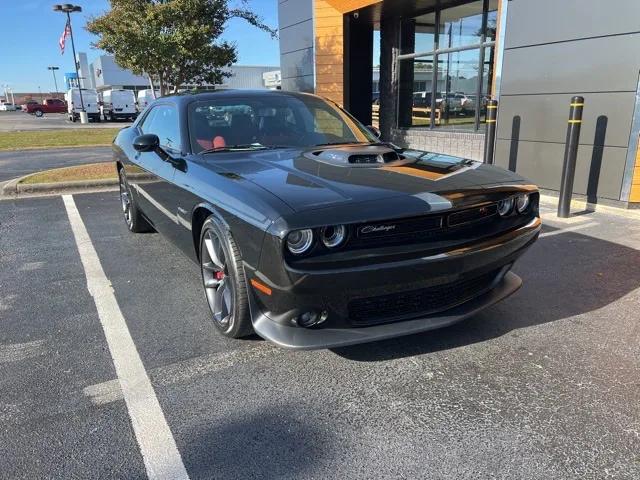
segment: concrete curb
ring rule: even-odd
[[[90,190],[115,187],[119,185],[118,179],[104,179],[88,180],[35,184],[20,184],[21,181],[33,174],[30,174],[7,182],[2,188],[2,195],[7,196],[18,196],[22,194],[42,194],[62,192]],[[143,178],[148,176],[145,174],[131,174],[130,178]]]
[[[65,145],[46,146],[24,147],[16,148],[0,149],[0,153],[5,153],[26,151],[45,150],[81,149],[84,148],[102,148],[109,147],[113,144],[93,144],[91,145]],[[0,131],[0,133],[23,132],[33,132],[34,130],[26,131],[21,130],[19,131]],[[52,130],[35,130],[36,131],[54,131]]]
[[[19,182],[26,177],[21,177],[10,182],[3,187],[3,195],[19,195],[25,193],[50,193],[62,191],[90,189],[117,186],[119,181],[116,179],[109,179],[74,181],[54,183],[30,184],[20,184]]]

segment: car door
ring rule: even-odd
[[[171,197],[171,185],[175,171],[173,165],[155,152],[136,152],[135,162],[140,169],[138,176],[133,176],[130,182],[134,189],[139,203],[145,216],[151,221],[155,229],[171,238],[175,235],[176,221],[174,204],[176,200]],[[141,134],[154,134],[158,136],[161,149],[168,155],[176,158],[180,157],[181,141],[177,108],[172,104],[157,104],[151,109],[138,127]]]

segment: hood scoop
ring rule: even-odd
[[[328,148],[306,152],[305,157],[318,161],[336,166],[368,168],[377,168],[392,165],[396,165],[413,162],[413,160],[409,160],[390,147],[378,145],[351,145],[347,146],[335,146]]]

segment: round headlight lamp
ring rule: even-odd
[[[503,199],[498,202],[498,207],[497,205],[499,215],[504,217],[510,215],[512,212],[514,207],[514,203],[515,203],[513,196],[512,198]]]
[[[295,255],[300,255],[308,251],[312,247],[313,243],[313,232],[311,229],[295,230],[288,234],[286,242],[287,247],[290,252]]]
[[[321,231],[321,240],[324,245],[328,248],[333,248],[337,247],[343,243],[346,237],[346,229],[344,225],[336,225],[334,226],[330,226],[324,227]]]
[[[523,214],[528,208],[530,204],[530,198],[528,194],[520,194],[516,199],[516,208],[518,212],[518,213]]]

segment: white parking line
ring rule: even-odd
[[[598,225],[597,222],[591,222],[579,225],[571,227],[567,227],[549,232],[542,233],[538,236],[541,238],[552,236],[575,231],[583,229],[592,227]]]
[[[116,300],[112,286],[104,272],[97,254],[78,211],[72,195],[63,195],[63,199],[87,279],[87,287],[94,300],[122,390],[134,431],[145,465],[148,477],[153,480],[158,479],[185,479],[189,478],[173,437],[124,318]]]

